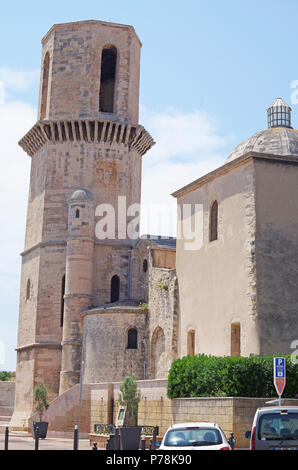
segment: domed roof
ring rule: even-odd
[[[279,128],[270,128],[256,133],[239,144],[231,153],[227,159],[226,163],[230,162],[247,153],[252,152],[269,154],[287,156],[298,156],[298,131],[290,128],[281,127]]]
[[[76,190],[72,193],[70,200],[71,202],[82,201],[93,200],[93,196],[91,192],[90,191],[86,189],[81,188]]]
[[[291,108],[283,99],[279,97],[271,104],[267,110],[268,120],[268,129],[260,131],[240,143],[231,153],[227,159],[226,163],[230,162],[250,152],[261,153],[269,155],[294,156],[298,156],[298,131],[291,128]]]

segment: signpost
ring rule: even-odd
[[[286,359],[281,357],[275,357],[274,360],[274,383],[277,393],[279,397],[279,406],[281,406],[281,397],[283,393],[285,387],[286,381]]]

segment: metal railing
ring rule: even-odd
[[[94,434],[104,435],[108,435],[115,434],[115,431],[116,427],[112,424],[95,424],[94,427]],[[141,434],[145,436],[153,436],[155,427],[153,426],[142,426]]]

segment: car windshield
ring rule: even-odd
[[[221,434],[218,429],[214,428],[202,427],[195,428],[178,428],[170,430],[167,432],[164,443],[165,446],[177,447],[188,446],[208,446],[220,444],[222,443],[222,438]]]
[[[260,419],[259,431],[258,438],[260,440],[281,440],[285,441],[289,440],[298,440],[298,412],[294,412],[286,411],[288,412],[270,413],[264,414]]]

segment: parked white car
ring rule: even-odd
[[[214,423],[194,422],[192,423],[173,424],[167,431],[159,448],[161,450],[232,450],[225,435],[220,426]]]

